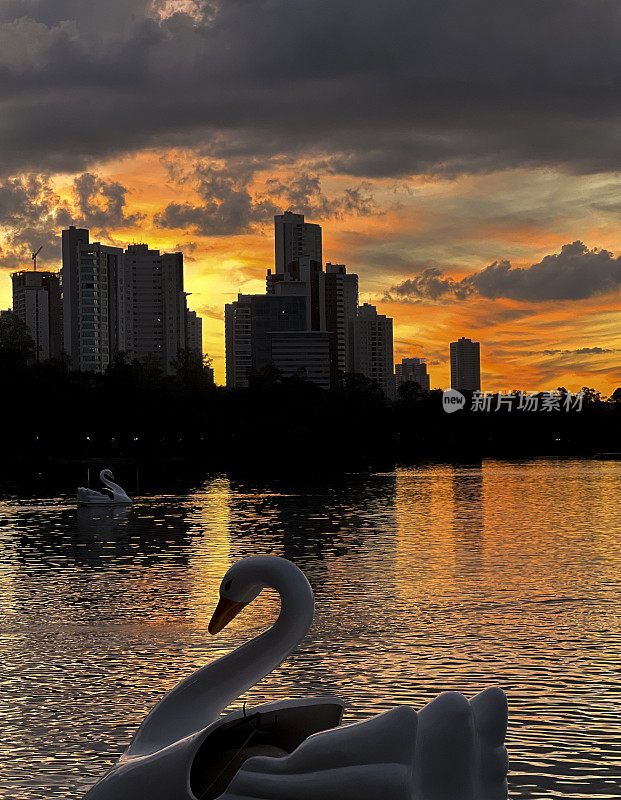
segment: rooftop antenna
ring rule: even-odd
[[[37,256],[40,252],[41,251],[43,246],[41,246],[34,252],[33,252],[31,257],[34,263],[34,271],[36,271],[36,262]]]

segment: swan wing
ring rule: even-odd
[[[254,757],[243,764],[219,800],[331,800],[412,800],[412,759],[416,743],[417,715],[410,707],[402,706],[383,713],[366,721],[311,735],[290,755],[282,758]]]
[[[250,758],[241,767],[218,800],[378,800],[413,800],[418,797],[427,800],[504,800],[507,796],[507,758],[504,743],[507,714],[506,698],[499,689],[488,689],[469,702],[463,695],[453,692],[443,693],[418,713],[406,706],[395,708],[367,721],[312,735],[288,756],[279,758],[268,755]]]
[[[419,732],[415,757],[415,785],[418,795],[429,799],[451,797],[461,800],[504,800],[507,796],[507,780],[508,761],[504,742],[507,724],[507,700],[500,688],[492,687],[482,692],[470,701],[457,692],[445,692],[419,711]],[[451,763],[451,769],[447,771],[446,764]]]
[[[88,488],[79,487],[77,491],[78,502],[110,502],[110,498],[102,493]]]
[[[111,489],[113,496],[113,502],[128,504],[132,503],[131,499],[121,487],[116,484],[111,484]]]
[[[84,800],[174,800],[211,800],[221,794],[244,759],[253,754],[285,755],[284,747],[295,747],[309,735],[339,722],[342,714],[342,703],[336,698],[317,698],[313,699],[281,701],[262,705],[252,709],[235,711],[213,722],[203,730],[146,755],[136,755],[126,752],[108,774],[93,787]]]
[[[132,504],[132,500],[122,489],[121,492],[114,492],[114,498],[113,502],[120,504],[126,504],[124,505]]]
[[[189,775],[189,784],[193,795],[203,800],[211,800],[221,795],[242,764],[252,756],[265,755],[280,758],[295,750],[307,739],[316,733],[337,727],[341,722],[343,705],[339,698],[324,698],[282,701],[263,705],[258,708],[230,713],[222,720],[212,724],[192,759]]]
[[[100,478],[104,484],[110,491],[112,494],[113,502],[122,503],[131,503],[132,501],[122,487],[108,478],[104,473],[106,472],[102,471]]]

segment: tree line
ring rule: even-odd
[[[336,387],[327,392],[301,376],[284,378],[272,367],[252,376],[247,390],[215,386],[209,359],[191,351],[179,351],[176,375],[164,375],[156,357],[130,363],[124,353],[116,353],[105,374],[72,371],[67,357],[44,362],[34,360],[34,346],[25,325],[14,314],[4,313],[0,317],[0,372],[2,383],[4,453],[27,465],[56,462],[135,460],[155,463],[162,460],[201,462],[207,468],[270,470],[282,471],[306,469],[325,472],[431,459],[469,460],[484,457],[525,457],[541,455],[591,455],[603,451],[621,451],[621,387],[605,399],[594,388],[584,387],[582,408],[522,411],[508,408],[506,403],[491,403],[489,409],[473,410],[472,397],[467,396],[464,408],[450,415],[444,411],[441,390],[425,392],[415,382],[401,385],[396,401],[387,400],[377,385],[360,374],[344,374]]]

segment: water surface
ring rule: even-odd
[[[2,647],[0,713],[0,795],[3,799],[78,798],[117,759],[149,707],[181,677],[260,632],[276,616],[277,600],[266,592],[216,639],[206,633],[221,577],[232,562],[248,554],[273,553],[292,559],[305,571],[316,593],[316,618],[311,632],[287,662],[243,697],[253,703],[293,696],[337,694],[347,703],[345,722],[361,719],[402,702],[419,707],[447,688],[473,696],[488,685],[499,684],[509,695],[510,798],[614,798],[621,796],[621,594],[621,463],[541,460],[521,463],[485,461],[479,466],[430,465],[379,474],[348,475],[339,482],[302,489],[294,484],[254,484],[216,475],[183,494],[140,496],[131,509],[76,509],[73,497],[23,499],[5,495],[0,504],[0,638]]]

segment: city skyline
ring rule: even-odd
[[[403,361],[421,360],[428,366],[433,367],[431,388],[448,388],[455,382],[451,374],[451,352],[454,342],[446,341],[445,348],[447,356],[446,361],[446,368],[443,369],[443,359],[436,360],[420,347],[416,348],[415,343],[408,347],[408,343],[402,340],[398,341],[395,335],[394,340],[393,363],[394,375],[396,379],[396,368]],[[290,210],[283,215],[275,215],[273,219],[272,250],[272,263],[266,268],[268,293],[274,290],[270,288],[273,279],[283,267],[279,263],[279,254],[277,249],[274,257],[274,243],[278,241],[279,221],[286,219],[288,215],[292,218],[298,217],[302,222],[303,227],[311,230],[311,240],[317,235],[313,230],[319,230],[318,248],[320,257],[322,249],[322,226],[316,223],[308,221],[304,222],[304,215]],[[510,379],[506,385],[501,387],[489,385],[489,373],[485,371],[485,358],[487,354],[487,342],[482,341],[485,348],[483,361],[481,363],[481,383],[485,383],[484,390],[493,392],[518,388],[533,391],[538,391],[555,388],[558,383],[553,387],[554,380],[547,387],[541,386],[520,386]],[[144,244],[144,237],[140,237],[132,243],[122,243],[117,241],[115,246],[106,245],[102,243],[103,250],[116,251],[123,254],[124,246],[126,247],[125,255],[130,252],[143,250],[150,254],[156,250],[149,245]],[[56,274],[60,276],[61,270],[46,270],[39,261],[39,268],[35,271],[32,266],[9,273],[9,280],[14,274],[27,275],[33,275]],[[583,348],[574,352],[578,355],[600,355],[621,353],[621,349],[603,348]],[[212,315],[207,314],[207,319],[196,315],[200,312],[188,310],[189,320],[195,327],[198,323],[198,330],[202,336],[203,323]],[[344,265],[334,264],[326,260],[322,266],[325,267],[324,279],[332,272],[346,271]],[[217,383],[226,384],[226,359],[224,355],[222,370],[214,369],[214,376]],[[361,298],[371,296],[377,307],[382,305],[381,299],[360,291],[360,307],[370,304]],[[586,385],[585,375],[581,373],[576,373],[575,389]],[[218,355],[205,350],[205,337],[202,337],[203,351],[216,365],[218,361]],[[547,356],[562,355],[570,355],[569,350],[564,353],[559,350],[540,351]],[[443,343],[432,343],[431,352],[437,355],[442,353]],[[615,378],[617,374],[613,366],[610,387],[611,392],[616,387]],[[448,334],[456,339],[461,333],[460,339],[464,338],[462,331],[456,330]],[[238,293],[239,295],[262,294],[261,289],[257,291]],[[447,374],[446,383],[436,379],[437,375]],[[194,334],[189,334],[194,336],[193,343],[195,347],[199,343]],[[223,349],[225,345],[226,335],[222,334]],[[418,350],[418,356],[413,356],[413,349]],[[262,290],[265,290],[266,283],[264,277]],[[595,388],[599,390],[601,386],[596,383]],[[603,389],[601,394],[606,395],[607,390]],[[310,243],[310,248],[315,247],[314,243]],[[353,275],[357,283],[358,275]],[[234,302],[238,295],[230,301]],[[222,323],[224,323],[224,315],[222,315]],[[307,257],[307,264],[311,263]],[[192,294],[191,290],[185,294]],[[572,386],[565,386],[571,390]],[[301,248],[298,254],[302,254]],[[457,290],[453,286],[453,292]],[[621,373],[618,379],[621,380]],[[213,315],[218,320],[217,315]]]
[[[621,0],[0,0],[0,370],[6,407],[0,480],[3,591],[0,601],[7,681],[1,711],[0,770],[13,800],[211,800],[216,798],[334,800],[540,800],[560,796],[596,800],[618,794],[621,689],[614,688],[621,638],[615,615],[621,546]]]
[[[574,390],[591,384],[604,393],[612,392],[621,381],[621,290],[616,289],[598,297],[576,301],[533,303],[481,296],[467,284],[473,279],[473,273],[462,274],[459,280],[430,269],[383,291],[360,291],[360,303],[369,302],[395,321],[394,350],[395,364],[405,357],[424,357],[433,374],[432,386],[451,386],[449,342],[460,336],[480,339],[485,347],[481,379],[486,388],[493,391],[517,388],[529,390],[551,389],[561,385]],[[186,245],[190,257],[184,252],[187,289],[203,321],[203,350],[212,358],[216,382],[225,384],[225,363],[222,307],[236,298],[238,292],[225,290],[227,280],[220,277],[208,293],[195,289],[205,284],[192,244]],[[262,293],[265,285],[265,269],[274,268],[273,220],[253,236],[233,237],[246,241],[245,254],[253,249],[266,255],[252,258],[252,277],[240,279],[244,294]],[[533,283],[547,279],[544,272],[565,259],[567,269],[579,270],[581,259],[592,272],[608,268],[621,270],[621,257],[611,260],[606,252],[588,253],[576,245],[566,245],[561,254],[544,256],[538,266],[541,274],[533,276]],[[92,229],[94,239],[122,249],[148,240],[153,248],[165,250],[157,231],[152,231],[155,242],[136,221],[132,234],[122,238],[110,234],[99,236],[95,225]],[[32,270],[32,261],[4,269],[0,258],[0,309],[10,306],[11,272]],[[58,271],[61,259],[50,260],[45,248],[38,256],[40,271]],[[484,268],[474,275],[489,280],[493,273],[507,273],[503,263]],[[361,284],[375,286],[379,279],[351,263],[350,268],[359,272]],[[339,227],[339,221],[332,219],[324,227],[324,240],[335,242],[332,226]],[[573,306],[578,314],[573,320],[554,322],[559,311],[571,311]],[[593,319],[593,330],[581,329],[581,310]],[[334,260],[333,250],[324,244],[324,264]],[[527,330],[528,319],[537,321],[533,333]],[[177,242],[167,249],[183,250],[183,242]],[[214,300],[224,298],[220,309]],[[315,217],[310,224],[317,223],[322,217]],[[534,338],[535,333],[542,336],[541,342]]]
[[[144,243],[128,245],[126,250],[91,240],[89,229],[72,226],[62,230],[62,268],[56,272],[37,270],[34,256],[33,270],[12,272],[12,310],[25,325],[32,340],[34,360],[43,361],[65,357],[74,371],[105,373],[120,353],[129,363],[147,360],[158,364],[164,375],[175,375],[182,352],[198,353],[202,362],[202,319],[187,304],[188,293],[184,291],[183,252],[161,253]]]
[[[272,217],[291,208],[324,228],[323,261],[345,264],[361,278],[361,299],[395,320],[395,358],[426,356],[438,385],[449,385],[448,343],[461,335],[485,344],[481,382],[492,389],[593,385],[608,393],[621,382],[621,227],[619,223],[618,77],[617,2],[530,2],[520,11],[513,3],[411,3],[335,2],[161,0],[98,4],[16,0],[0,12],[3,74],[12,91],[3,96],[3,130],[0,151],[0,309],[10,305],[10,272],[30,266],[30,255],[41,246],[40,268],[57,269],[60,263],[59,231],[70,224],[91,229],[93,238],[115,247],[142,240],[163,252],[184,251],[187,289],[204,324],[204,350],[212,356],[218,382],[224,382],[223,307],[241,293],[262,292],[266,267],[273,264]]]

